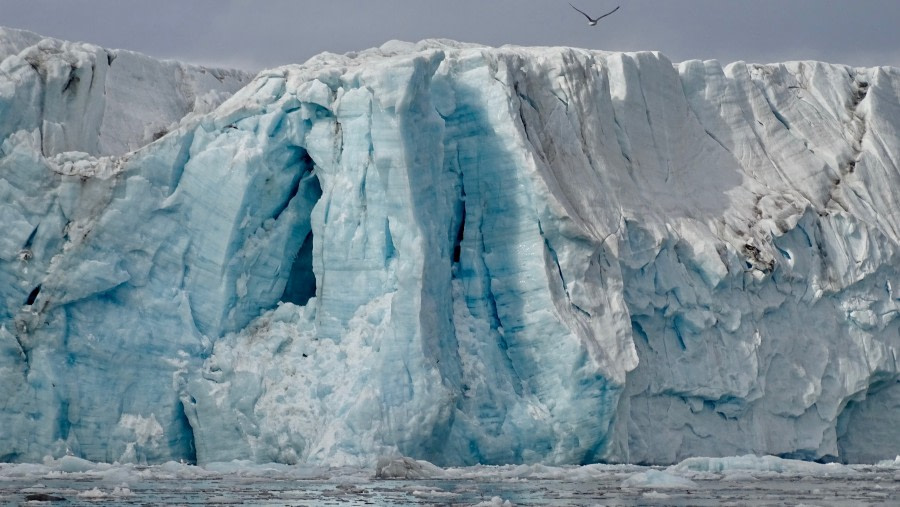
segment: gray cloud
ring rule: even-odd
[[[57,38],[92,42],[106,47],[130,49],[157,57],[228,66],[239,66],[250,70],[301,62],[321,51],[344,52],[376,46],[390,39],[415,40],[438,37],[488,44],[560,45],[609,50],[660,50],[676,62],[692,58],[765,62],[801,59],[814,59],[861,66],[884,65],[900,66],[900,2],[891,0],[572,0],[582,10],[601,13],[621,3],[622,9],[593,28],[563,0],[368,0],[272,0],[255,2],[216,0],[125,2],[118,0],[59,1],[55,0],[0,0],[0,25],[26,29]]]

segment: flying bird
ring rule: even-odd
[[[598,21],[612,14],[618,10],[621,7],[619,6],[607,13],[600,16],[596,18],[593,18],[583,11],[582,11],[570,3],[569,4],[571,7],[583,15],[588,19],[590,26],[597,26]]]

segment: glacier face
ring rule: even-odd
[[[21,462],[70,453],[92,460],[134,462],[251,460],[364,465],[397,453],[446,465],[484,463],[675,462],[687,457],[756,453],[865,463],[900,453],[897,348],[900,344],[898,281],[900,120],[900,71],[889,68],[858,69],[812,62],[760,65],[692,61],[674,65],[658,53],[610,53],[564,48],[488,48],[445,41],[395,42],[359,54],[318,56],[305,64],[265,71],[218,106],[246,80],[240,73],[204,70],[8,30],[0,34],[0,193],[0,277],[0,372],[5,403],[0,411],[0,459]]]
[[[52,155],[74,151],[100,156],[125,154],[161,137],[189,113],[198,114],[208,112],[252,79],[252,75],[240,71],[192,66],[173,61],[159,61],[131,51],[105,49],[91,44],[75,43],[43,38],[30,32],[0,27],[0,108],[0,138],[5,139],[17,131],[40,131],[43,154]]]

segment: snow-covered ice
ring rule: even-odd
[[[900,203],[900,70],[801,62],[767,65],[690,61],[675,65],[659,53],[613,53],[566,48],[484,47],[447,41],[397,42],[349,55],[322,54],[305,63],[264,71],[250,81],[241,72],[206,69],[5,29],[0,32],[0,295],[0,461],[29,462],[70,455],[95,461],[150,464],[174,461],[376,466],[379,456],[407,456],[445,466],[484,464],[575,465],[606,461],[668,465],[696,456],[760,455],[872,463],[900,454],[898,366]],[[727,465],[708,460],[706,474]]]

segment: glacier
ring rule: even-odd
[[[900,340],[900,256],[900,70],[800,62],[764,65],[696,60],[675,64],[658,52],[617,53],[569,48],[486,47],[444,40],[398,43],[347,55],[326,54],[256,75],[154,60],[142,55],[4,29],[0,33],[0,350],[0,461],[29,462],[68,455],[99,462],[139,463],[232,461],[372,466],[383,456],[406,456],[443,466],[524,463],[559,465],[610,462],[673,464],[688,458],[764,454],[796,459],[872,463],[900,454],[900,372],[896,358]]]

